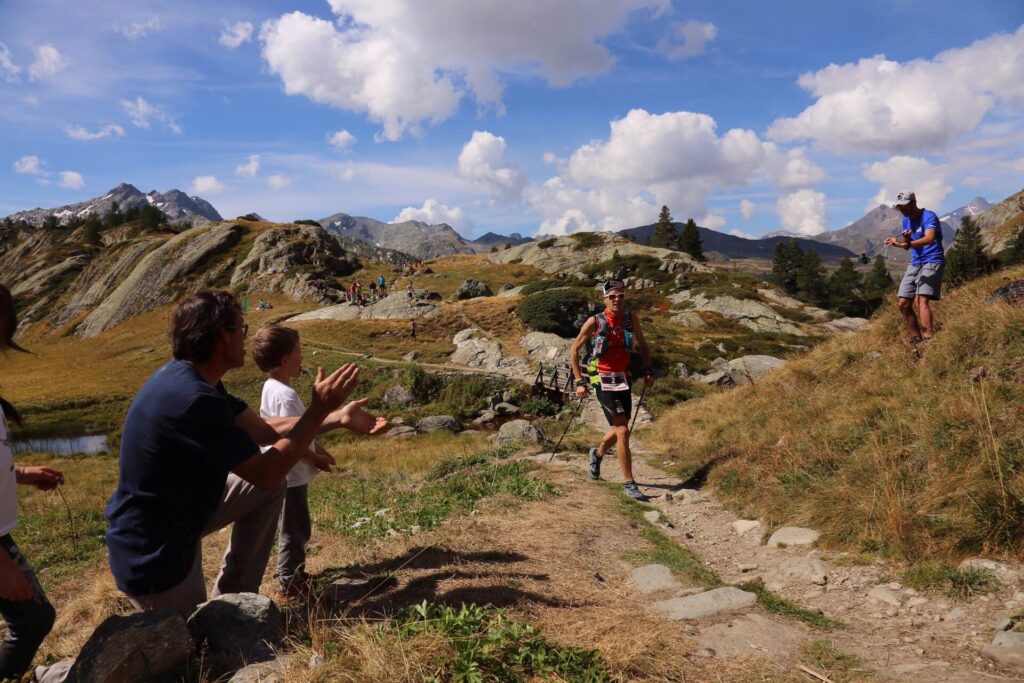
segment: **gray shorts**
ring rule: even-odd
[[[944,263],[926,263],[917,265],[909,265],[901,281],[898,292],[898,297],[912,299],[917,295],[927,296],[928,298],[936,301],[940,299]]]

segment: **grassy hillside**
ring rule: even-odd
[[[884,310],[865,333],[833,338],[752,387],[715,395],[677,407],[662,419],[657,437],[683,464],[684,471],[706,473],[710,484],[745,515],[762,517],[769,529],[784,525],[807,525],[821,530],[823,545],[874,551],[912,559],[933,558],[948,560],[975,553],[1021,555],[1024,550],[1024,334],[1024,309],[982,303],[986,294],[1010,277],[1024,277],[1024,269],[1013,269],[950,292],[936,308],[941,330],[918,359],[894,310]]]

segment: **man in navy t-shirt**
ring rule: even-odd
[[[902,215],[902,235],[899,239],[890,237],[885,240],[884,245],[900,247],[911,251],[909,264],[898,291],[898,306],[904,318],[913,343],[930,340],[934,333],[933,318],[929,301],[940,299],[944,259],[941,227],[937,215],[932,211],[918,207],[914,191],[899,192],[893,205]]]
[[[321,430],[343,427],[362,433],[378,433],[387,422],[364,411],[360,400],[335,411],[355,387],[358,368],[347,364],[325,377],[319,369],[308,410],[301,418],[263,418],[223,388],[221,376],[244,363],[246,326],[238,300],[226,291],[203,291],[188,296],[173,311],[171,325],[172,360],[155,371],[139,391],[128,410],[121,440],[118,484],[104,511],[109,524],[106,535],[110,566],[118,587],[141,609],[173,608],[187,613],[207,598],[202,568],[201,539],[208,534],[232,524],[232,532],[212,593],[257,592],[270,555],[274,531],[283,499],[285,476]],[[258,446],[273,446],[264,453]]]

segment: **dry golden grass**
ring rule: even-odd
[[[881,312],[867,332],[832,339],[754,386],[717,394],[676,408],[661,420],[660,445],[682,458],[689,472],[711,461],[710,482],[744,514],[764,517],[769,528],[784,524],[806,524],[822,530],[824,544],[922,557],[953,558],[976,552],[1021,555],[1024,524],[1024,412],[1020,407],[1024,398],[1024,310],[980,301],[1006,277],[1022,275],[1020,269],[981,280],[947,295],[935,308],[942,328],[919,362],[893,309]]]

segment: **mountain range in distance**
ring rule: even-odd
[[[328,231],[346,240],[353,249],[368,258],[394,261],[409,257],[424,260],[458,253],[478,253],[525,243],[535,239],[515,233],[505,235],[489,232],[473,240],[467,239],[446,223],[434,224],[413,220],[394,223],[339,212],[316,221]],[[854,258],[862,254],[871,257],[881,253],[891,260],[906,260],[907,254],[903,250],[883,248],[885,237],[898,236],[902,217],[898,211],[885,205],[879,205],[843,228],[808,236],[777,231],[758,238],[744,238],[701,227],[699,231],[705,252],[713,252],[728,258],[771,258],[778,242],[795,237],[803,250],[813,249],[825,260],[834,261],[844,257]],[[38,227],[52,214],[61,220],[93,214],[102,216],[109,212],[115,201],[122,210],[151,204],[167,214],[169,222],[196,225],[224,220],[211,203],[197,196],[189,196],[175,188],[164,193],[154,191],[144,194],[131,184],[122,183],[102,196],[50,209],[37,208],[13,214],[8,218]],[[986,226],[984,217],[994,206],[982,197],[976,197],[965,205],[941,216],[944,242],[949,245],[963,216],[979,217],[979,225]],[[618,231],[624,236],[638,242],[648,242],[655,226],[651,224]],[[677,230],[682,230],[682,223],[675,223]]]

